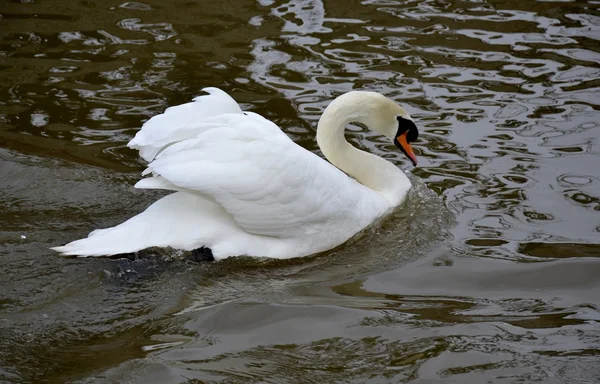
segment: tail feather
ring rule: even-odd
[[[185,250],[192,250],[203,247],[211,247],[220,237],[230,235],[238,228],[232,217],[221,207],[213,201],[205,197],[181,192],[177,192],[160,199],[143,212],[114,227],[92,231],[87,237],[52,249],[64,255],[73,255],[85,257],[92,256],[106,256],[118,254],[135,252],[152,247],[169,247]]]

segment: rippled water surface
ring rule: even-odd
[[[600,375],[600,1],[301,0],[189,1],[0,0],[0,382],[263,383],[596,383]],[[196,263],[169,253],[138,260],[61,258],[47,249],[117,223],[148,207],[162,193],[132,189],[145,165],[126,145],[145,120],[199,94],[204,86],[217,86],[231,93],[245,108],[271,118],[300,145],[318,153],[314,135],[317,120],[330,99],[352,89],[376,90],[406,106],[422,133],[414,147],[421,162],[414,170],[391,144],[360,127],[352,126],[348,135],[352,143],[394,161],[411,175],[415,185],[406,207],[356,240],[322,256],[284,262],[238,258],[216,263]]]

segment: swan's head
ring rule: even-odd
[[[370,129],[389,138],[408,158],[413,164],[417,165],[417,160],[410,144],[418,138],[419,133],[415,124],[406,110],[390,99],[376,92],[362,91],[351,91],[340,96],[330,103],[319,122],[317,130],[317,141],[325,156],[332,161],[336,152],[330,148],[335,142],[343,142],[343,131],[346,124],[353,122],[358,122],[364,124]],[[338,137],[331,137],[338,134]]]
[[[410,143],[415,141],[418,137],[419,133],[417,128],[415,124],[407,113],[407,117],[398,116],[397,119],[398,123],[398,127],[395,135],[393,141],[396,146],[406,155],[415,167],[417,164],[417,160],[416,156],[413,151]]]
[[[393,101],[380,94],[372,92],[360,92],[365,104],[364,114],[361,121],[371,129],[389,138],[404,154],[412,163],[415,167],[417,164],[417,160],[410,143],[416,141],[419,135],[418,130],[414,122],[406,110]]]

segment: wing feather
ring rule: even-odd
[[[151,161],[164,149],[172,144],[195,136],[202,129],[206,120],[222,114],[239,114],[243,113],[236,101],[225,92],[217,88],[210,87],[202,89],[209,94],[194,98],[192,102],[168,108],[164,113],[153,117],[145,123],[132,140],[128,143],[128,147],[140,150],[140,156],[147,161]]]
[[[273,123],[255,114],[226,114],[209,119],[196,136],[176,143],[163,150],[149,166],[145,173],[151,173],[162,178],[156,185],[173,185],[180,189],[192,191],[210,196],[228,211],[242,228],[251,233],[270,236],[302,236],[312,232],[352,208],[352,196],[339,196],[357,191],[356,186],[345,187],[348,182],[357,184],[336,168],[312,153],[296,145]]]

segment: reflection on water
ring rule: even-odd
[[[5,1],[0,9],[0,209],[0,381],[15,382],[186,382],[434,382],[595,382],[600,351],[598,264],[600,228],[599,160],[600,110],[600,5],[595,1],[562,2],[436,1],[249,0],[223,3],[145,0],[138,2]],[[199,265],[168,254],[137,260],[59,259],[47,248],[86,235],[91,229],[115,224],[149,206],[162,193],[131,188],[145,165],[125,145],[144,121],[170,106],[190,100],[204,86],[218,86],[231,93],[244,107],[272,119],[299,144],[318,153],[314,137],[316,122],[329,100],[353,88],[379,91],[405,105],[422,131],[415,148],[421,164],[411,172],[416,185],[405,208],[353,241],[323,256],[285,262],[239,259]],[[405,159],[385,140],[360,127],[351,126],[348,140],[409,169]]]

